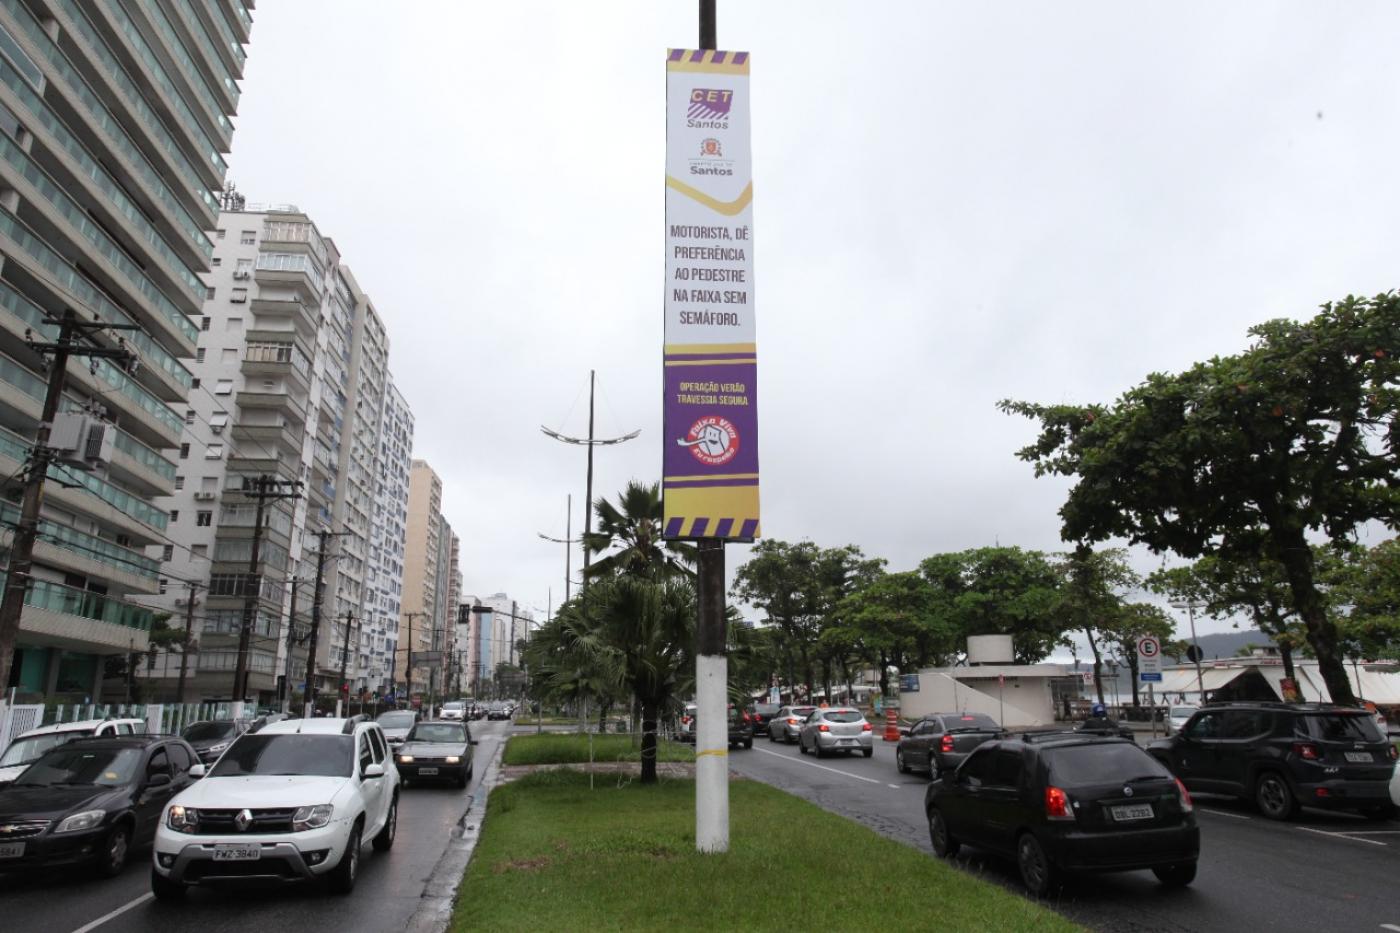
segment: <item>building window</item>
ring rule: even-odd
[[[247,303],[248,289],[235,287],[232,291],[230,298],[230,303]]]
[[[211,301],[215,299],[216,295],[216,288],[212,286],[206,286],[206,300]]]
[[[238,352],[237,348],[225,348],[221,350],[221,362],[225,364],[232,364],[238,362]]]
[[[201,318],[201,331],[210,331],[212,318],[207,316]],[[213,297],[211,293],[211,298]]]
[[[200,510],[196,512],[196,525],[200,527],[212,526],[212,511],[204,510]]]
[[[234,274],[234,279],[247,279],[251,277],[253,268],[253,261],[249,258],[241,258],[236,260],[236,266]]]
[[[206,448],[205,459],[218,459],[222,457],[223,453],[223,444],[211,444]]]
[[[216,381],[216,387],[214,391],[215,395],[227,395],[232,393],[233,389],[233,381],[230,379],[221,379]]]
[[[217,257],[211,259],[211,268],[217,268],[221,266],[221,258]]]
[[[162,561],[170,561],[173,557],[173,545],[168,544],[163,547],[162,556]]]
[[[196,419],[196,411],[193,409],[188,409],[185,414],[185,424],[193,424]]]
[[[240,332],[242,329],[242,318],[238,317],[231,317],[226,320],[226,332]]]
[[[196,358],[196,362],[201,363],[205,361],[206,353],[206,348],[201,347],[197,349]]]
[[[158,591],[159,595],[164,595],[167,593],[168,581],[165,577],[158,580]]]
[[[226,234],[226,230],[222,229],[218,229],[216,232],[216,238],[221,240],[225,238]]]
[[[174,490],[182,490],[184,487],[185,477],[177,475],[174,482]]]
[[[216,412],[210,416],[209,424],[213,432],[217,434],[222,432],[229,423],[229,415],[225,412]]]
[[[201,385],[201,381],[199,377],[193,377],[192,380],[191,387],[194,389],[198,389]]]
[[[168,519],[169,523],[176,523],[179,518],[179,510],[170,510],[168,514]]]
[[[256,242],[256,230],[242,230],[240,237],[240,245],[254,245]]]
[[[181,443],[180,448],[179,459],[188,459],[190,448],[190,443]]]
[[[192,557],[200,559],[208,560],[208,546],[205,544],[195,544],[190,549]]]

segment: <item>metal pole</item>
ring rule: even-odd
[[[1194,624],[1194,601],[1187,601],[1189,623],[1193,645],[1196,649],[1194,663],[1197,675],[1199,696],[1198,703],[1204,704],[1203,679],[1201,665],[1201,654]]]
[[[200,584],[195,582],[187,582],[189,592],[187,607],[185,633],[180,666],[177,691],[177,702],[183,705],[186,701],[186,685],[188,665],[188,657],[192,642],[192,634],[194,619],[194,608],[196,604],[196,595]]]
[[[565,578],[566,588],[566,602],[569,600],[571,591],[571,545],[566,543],[566,574]],[[569,493],[567,497],[566,514],[566,542],[571,539],[572,497]]]
[[[248,654],[253,619],[261,588],[260,575],[260,549],[264,511],[269,477],[261,474],[253,482],[257,501],[247,577],[244,581],[244,606],[239,636],[232,698],[234,702],[244,701],[247,691],[247,676]]]
[[[339,705],[341,693],[344,693],[346,710],[348,710],[349,692],[345,683],[347,675],[348,663],[348,654],[352,621],[352,613],[347,610],[345,618],[345,626],[342,641],[342,654],[337,687],[337,701]]]
[[[590,370],[589,422],[588,433],[585,514],[585,532],[583,538],[583,575],[582,588],[586,590],[588,583],[588,572],[591,561],[589,538],[591,534],[592,495],[594,468],[594,402],[595,370]],[[569,536],[566,530],[566,538]]]
[[[292,690],[291,685],[293,666],[293,653],[295,645],[295,623],[298,579],[294,576],[289,580],[290,592],[290,600],[288,618],[288,628],[286,644],[286,656],[284,662],[283,689],[282,695],[279,699],[284,713],[289,710]]]
[[[312,622],[308,645],[308,655],[305,679],[304,704],[307,716],[314,716],[314,707],[316,696],[316,660],[323,593],[323,580],[326,557],[326,549],[330,535],[329,531],[323,530],[318,533],[319,546],[312,609]]]

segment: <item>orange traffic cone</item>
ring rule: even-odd
[[[886,710],[886,719],[884,735],[883,737],[885,741],[889,741],[898,742],[901,737],[898,726],[898,714],[896,710],[891,708]]]

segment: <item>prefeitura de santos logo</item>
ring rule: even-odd
[[[702,463],[711,466],[723,465],[733,459],[739,450],[740,440],[738,430],[733,424],[723,417],[713,415],[700,418],[691,427],[685,437],[677,440],[677,444],[688,448],[693,456]]]

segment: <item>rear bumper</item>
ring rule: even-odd
[[[824,750],[840,750],[873,749],[873,732],[863,732],[858,736],[838,736],[827,733],[817,732],[816,737],[817,746]]]
[[[1392,803],[1389,780],[1337,780],[1296,784],[1299,803],[1305,806],[1328,809],[1349,810],[1377,807]]]
[[[1198,827],[1192,823],[1170,827],[1158,827],[1102,832],[1072,831],[1045,835],[1037,834],[1045,842],[1047,851],[1061,868],[1072,871],[1123,871],[1143,869],[1197,860],[1200,848]]]

